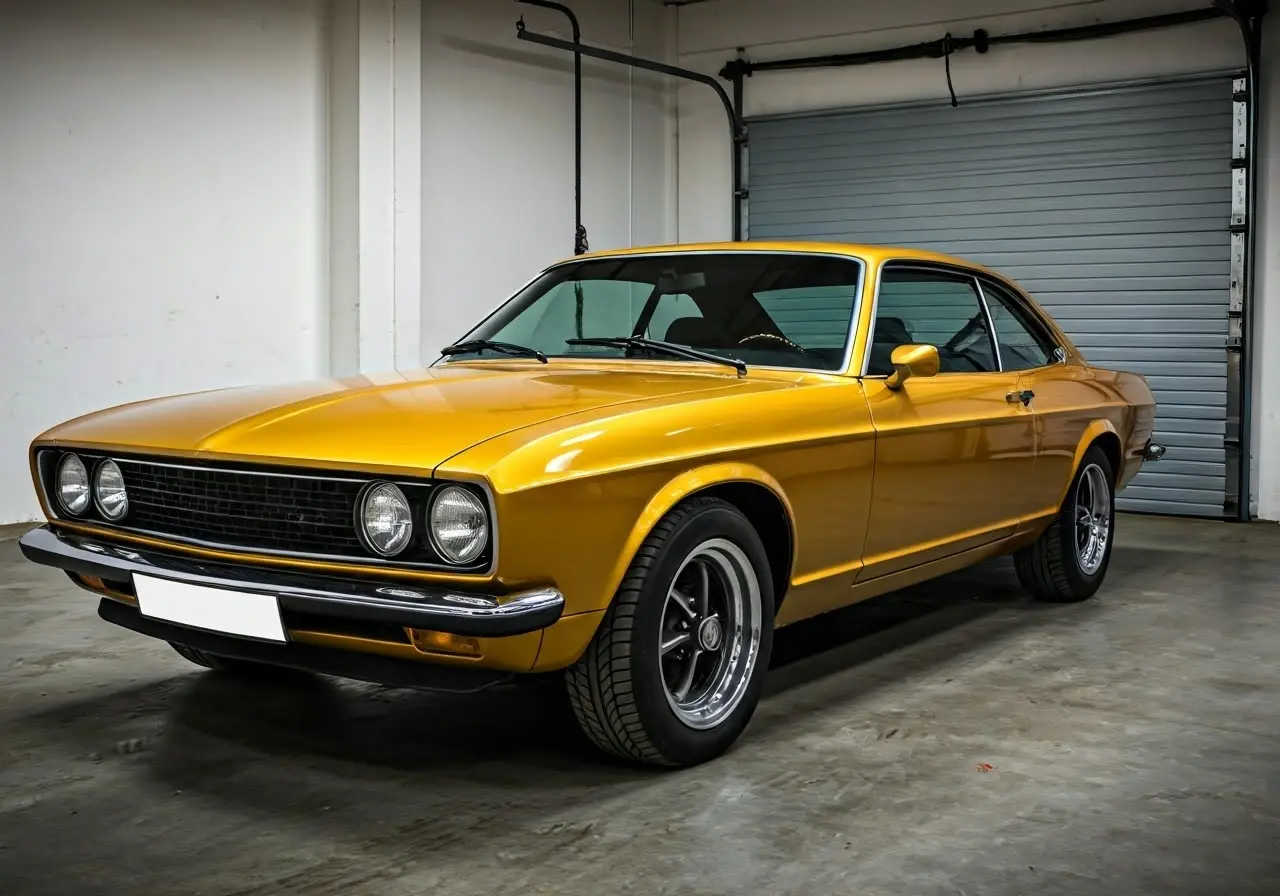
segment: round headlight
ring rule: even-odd
[[[80,516],[88,508],[91,498],[91,492],[87,468],[81,459],[75,454],[67,454],[62,459],[57,470],[57,493],[58,501],[64,511],[73,516]]]
[[[389,557],[400,553],[410,544],[413,534],[412,512],[406,497],[398,487],[390,483],[381,483],[369,488],[365,494],[360,507],[360,523],[365,542],[375,553]]]
[[[487,512],[481,499],[468,490],[455,486],[448,486],[439,490],[433,500],[430,513],[430,529],[433,543],[444,559],[456,564],[468,563],[474,560],[483,552],[488,540],[488,527]]]
[[[113,460],[107,459],[97,467],[94,485],[95,499],[99,512],[109,521],[118,521],[127,514],[129,504],[124,479],[120,468]]]

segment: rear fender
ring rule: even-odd
[[[1077,445],[1071,467],[1071,474],[1067,481],[1061,484],[1058,506],[1062,505],[1066,498],[1071,482],[1080,468],[1085,454],[1091,445],[1100,437],[1106,434],[1114,435],[1122,446],[1119,454],[1122,467],[1113,471],[1117,479],[1117,488],[1122,474],[1123,464],[1123,442],[1113,423],[1104,418],[1092,421],[1085,429]]]

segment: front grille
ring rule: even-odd
[[[123,473],[129,500],[129,512],[122,522],[113,524],[98,515],[95,507],[79,520],[118,529],[201,545],[287,555],[353,560],[411,566],[442,567],[461,572],[481,571],[490,565],[490,549],[466,567],[444,563],[425,535],[426,512],[435,482],[395,480],[413,507],[416,542],[398,556],[384,561],[367,550],[356,531],[357,502],[365,486],[379,478],[365,474],[303,470],[258,465],[168,460],[112,455]],[[47,494],[54,495],[56,468],[62,452],[46,449],[39,452],[38,463]],[[103,456],[77,451],[91,472]]]
[[[366,554],[353,526],[362,482],[157,465],[143,462],[120,462],[130,500],[129,527],[202,541],[296,553],[362,556]]]

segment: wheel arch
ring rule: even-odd
[[[760,536],[768,557],[775,593],[775,613],[782,603],[790,582],[795,556],[795,528],[794,511],[781,486],[774,477],[754,465],[738,463],[721,463],[689,470],[671,479],[653,496],[637,519],[613,569],[610,585],[611,593],[617,590],[642,544],[662,518],[681,501],[697,496],[713,496],[726,501],[741,511]]]
[[[1062,484],[1059,499],[1060,505],[1065,499],[1071,483],[1080,469],[1086,454],[1091,447],[1097,445],[1104,451],[1112,467],[1112,482],[1113,488],[1121,474],[1123,463],[1123,443],[1113,423],[1106,419],[1098,419],[1089,424],[1078,442],[1071,467],[1071,474],[1067,481]]]

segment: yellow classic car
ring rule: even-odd
[[[390,684],[469,692],[533,673],[559,672],[586,736],[605,751],[638,763],[683,767],[717,757],[740,737],[757,706],[776,628],[1000,555],[1012,554],[1024,588],[1040,600],[1076,601],[1092,597],[1105,577],[1113,541],[1115,493],[1164,448],[1153,443],[1154,398],[1142,376],[1090,366],[1050,317],[1016,283],[982,266],[931,252],[845,244],[753,242],[673,246],[591,253],[550,265],[425,369],[384,376],[229,389],[139,402],[72,419],[33,440],[29,463],[48,522],[20,540],[28,559],[62,569],[99,599],[102,619],[166,642],[195,664],[244,675],[283,666]]]

